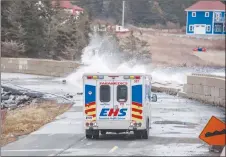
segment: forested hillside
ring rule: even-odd
[[[1,2],[1,15],[1,47],[2,45],[1,53],[3,57],[28,57],[57,59],[78,59],[81,55],[83,48],[87,46],[89,39],[88,33],[90,32],[89,17],[85,12],[78,20],[75,17],[68,14],[57,6],[53,8],[50,0],[5,0]]]
[[[193,4],[197,0],[125,0],[125,22],[131,24],[137,25],[148,26],[158,24],[166,25],[168,21],[176,24],[180,24],[180,26],[184,26],[186,22],[186,14],[184,10],[186,8]],[[101,18],[111,20],[116,23],[121,23],[122,13],[122,0],[70,0],[74,3],[86,9],[93,18]]]

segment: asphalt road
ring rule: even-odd
[[[89,140],[85,138],[83,129],[82,100],[82,96],[75,96],[74,101],[76,102],[69,111],[56,118],[56,120],[46,125],[29,135],[22,137],[17,141],[9,144],[2,148],[2,156],[56,156],[95,155],[100,156],[107,155],[116,156],[131,155],[172,156],[219,156],[220,153],[209,152],[208,146],[198,138],[199,135],[211,116],[215,116],[223,120],[225,117],[223,109],[206,104],[202,104],[198,102],[164,94],[162,93],[157,93],[158,97],[158,102],[152,104],[152,115],[150,134],[148,140],[134,138],[133,134],[128,135],[122,134],[109,134],[102,136],[97,140]],[[62,95],[68,93],[75,95],[80,91],[68,84],[61,84],[60,80],[46,77],[38,77],[30,75],[15,75],[3,74],[2,77],[3,84],[14,85],[35,90]]]

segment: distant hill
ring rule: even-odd
[[[151,25],[160,24],[165,25],[169,22],[180,24],[180,26],[184,26],[186,22],[186,14],[184,9],[188,7],[198,0],[125,0],[125,23],[137,25]],[[122,9],[122,0],[71,0],[73,4],[79,5],[87,10],[90,15],[94,18],[110,19],[116,23],[121,23]]]

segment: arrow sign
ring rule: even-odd
[[[199,136],[199,138],[210,145],[226,146],[226,124],[220,120],[213,116],[211,118]]]

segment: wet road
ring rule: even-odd
[[[158,102],[152,104],[152,114],[150,134],[148,140],[140,139],[135,139],[133,135],[117,134],[109,134],[102,136],[97,140],[89,140],[85,138],[83,127],[82,102],[82,97],[76,95],[74,99],[76,102],[70,110],[57,118],[56,120],[44,126],[37,131],[29,135],[22,137],[17,141],[10,144],[2,148],[2,155],[5,156],[21,156],[56,156],[95,155],[99,156],[108,155],[114,156],[125,155],[130,155],[173,156],[177,155],[182,156],[219,156],[220,153],[209,152],[208,146],[198,138],[199,135],[211,116],[215,116],[221,119],[225,119],[224,111],[223,109],[206,104],[202,104],[198,102],[164,94],[162,93],[157,93],[158,97]],[[60,81],[55,79],[24,75],[23,79],[20,75],[20,79],[13,79],[12,76],[7,75],[3,76],[2,81],[9,84],[9,79],[11,85],[18,85],[35,90],[39,90],[43,92],[51,92],[55,94],[60,94],[71,93],[75,95],[79,91],[68,84],[62,85]],[[46,88],[43,87],[46,83]]]

